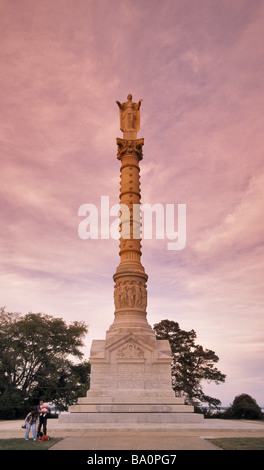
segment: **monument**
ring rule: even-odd
[[[113,277],[114,281],[114,319],[103,340],[93,340],[90,353],[91,373],[90,389],[85,397],[78,398],[78,404],[69,407],[69,413],[60,416],[60,420],[68,422],[106,423],[158,423],[199,422],[203,420],[203,415],[194,413],[193,407],[184,404],[184,399],[176,397],[171,384],[171,352],[168,340],[157,340],[154,332],[147,320],[147,283],[148,277],[141,263],[140,213],[133,217],[133,207],[139,207],[141,198],[140,185],[140,172],[139,163],[143,157],[142,149],[144,144],[144,138],[136,138],[140,127],[140,108],[142,100],[137,103],[133,103],[131,94],[129,94],[125,103],[117,102],[120,112],[120,128],[123,133],[123,138],[117,138],[117,157],[121,164],[120,199],[120,262]]]

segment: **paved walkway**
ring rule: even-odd
[[[63,439],[49,449],[52,450],[170,450],[219,450],[219,448],[207,440],[207,438],[226,437],[264,437],[264,422],[252,421],[234,421],[214,419],[205,419],[203,423],[182,423],[167,425],[165,430],[163,426],[158,424],[148,425],[130,423],[126,426],[118,424],[109,425],[78,423],[62,423],[55,419],[50,419],[48,422],[48,433],[51,438],[60,437]],[[0,421],[0,439],[7,438],[24,438],[25,429],[20,429],[24,421],[18,420],[14,421]]]

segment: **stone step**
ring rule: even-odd
[[[159,398],[157,397],[183,400],[183,398],[175,397],[175,392],[170,388],[169,390],[167,389],[127,389],[125,391],[113,389],[102,389],[104,390],[92,389],[88,390],[86,397],[103,397],[118,398],[122,398],[128,399],[129,396],[136,397],[142,397]]]
[[[86,423],[90,425],[93,423],[102,423],[102,425],[107,425],[117,423],[123,423],[125,427],[129,423],[135,423],[148,424],[155,423],[161,426],[171,423],[201,423],[205,420],[203,414],[189,413],[66,413],[60,415],[59,420],[60,423]]]
[[[88,412],[93,413],[123,413],[121,412],[130,413],[193,413],[194,409],[193,406],[186,405],[156,404],[92,404],[83,404],[81,405],[76,405],[70,406],[68,411],[71,413],[84,413]]]
[[[184,398],[174,397],[176,396],[170,397],[155,397],[157,396],[152,397],[126,396],[122,395],[116,396],[105,396],[101,395],[96,397],[94,396],[90,396],[78,398],[78,405],[89,405],[96,404],[100,405],[109,404],[117,404],[121,405],[123,404],[128,405],[132,404],[147,405],[184,405]]]

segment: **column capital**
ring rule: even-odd
[[[144,138],[130,140],[118,138],[116,140],[118,148],[117,159],[121,160],[123,156],[132,154],[136,155],[139,161],[143,159],[143,153],[142,148],[144,144]]]

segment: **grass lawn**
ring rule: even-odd
[[[52,438],[51,440],[47,441],[34,441],[33,439],[29,439],[28,441],[22,438],[12,438],[8,439],[0,439],[0,450],[46,450],[61,440],[61,438]]]
[[[259,438],[251,437],[246,437],[242,438],[224,438],[208,439],[209,441],[225,450],[264,450],[264,437],[257,437]]]

